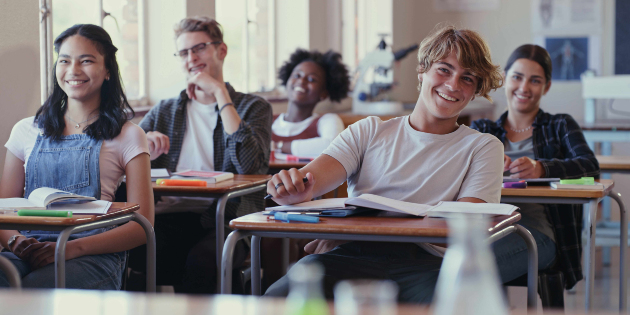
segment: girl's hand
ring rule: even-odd
[[[24,236],[19,236],[16,240],[12,247],[8,249],[13,253],[19,258],[24,260],[24,253],[23,255],[24,250],[32,244],[39,243],[35,238],[28,238]]]
[[[49,264],[54,263],[55,259],[55,254],[56,242],[40,242],[29,245],[22,253],[25,258],[19,257],[22,259],[27,261],[30,266],[33,270],[41,268]],[[66,255],[65,259],[68,260],[78,257],[75,250],[72,242],[67,242]]]
[[[505,172],[509,170],[509,167],[512,162],[511,158],[509,156],[505,155],[504,156],[504,169],[503,171]]]
[[[509,165],[509,170],[512,175],[509,176],[512,178],[541,178],[545,176],[545,172],[544,168],[540,162],[532,159],[528,157],[522,157],[515,160]]]
[[[295,168],[288,170],[283,170],[273,176],[271,180],[268,183],[267,193],[272,195],[275,202],[281,205],[293,204],[311,200],[313,193],[313,187],[315,183],[314,176],[310,173],[304,174]],[[308,179],[307,183],[302,182],[304,177]]]

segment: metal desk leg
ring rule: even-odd
[[[288,268],[290,259],[290,239],[288,238],[282,238],[281,241],[282,250],[281,261],[281,271],[284,276],[287,272]]]
[[[245,189],[229,192],[223,195],[218,199],[216,213],[216,220],[215,224],[216,234],[216,250],[217,282],[217,292],[221,291],[221,283],[217,280],[221,279],[221,270],[222,262],[221,253],[223,253],[225,221],[225,209],[228,199],[246,195],[258,191],[266,189],[267,183],[251,187]]]
[[[219,254],[223,252],[224,236],[224,227],[225,223],[224,221],[226,204],[229,197],[229,193],[225,193],[227,194],[222,195],[218,200],[216,212],[216,220],[215,224],[216,234],[216,263],[217,269],[216,271],[218,280],[221,279],[221,264],[222,260]],[[217,293],[221,290],[221,283],[217,280]],[[231,286],[231,280],[230,283]]]
[[[608,195],[618,203],[620,211],[620,225],[621,229],[620,238],[620,278],[619,307],[622,312],[626,310],[627,306],[627,292],[626,265],[626,252],[628,244],[628,229],[627,216],[624,204],[619,193],[612,191],[610,191]]]
[[[592,307],[594,287],[595,243],[594,239],[595,235],[594,223],[595,221],[599,200],[595,199],[589,201],[589,203],[583,205],[584,227],[583,227],[586,239],[586,245],[584,249],[584,269],[585,279],[585,308],[588,312]]]
[[[149,221],[142,215],[137,213],[133,213],[133,218],[132,220],[138,223],[144,229],[146,237],[146,278],[146,288],[147,292],[156,292],[156,242],[155,235],[153,227]]]
[[[261,296],[261,268],[260,249],[261,237],[253,235],[251,241],[251,285],[252,295],[257,296]]]
[[[19,290],[21,289],[21,279],[18,271],[16,267],[12,264],[10,260],[0,255],[0,271],[4,272],[9,282],[10,287]]]
[[[232,288],[232,271],[233,259],[236,243],[241,239],[249,235],[249,233],[238,230],[235,230],[229,234],[226,240],[223,248],[220,283],[221,287],[221,294],[231,294]]]
[[[527,303],[529,309],[537,309],[537,300],[538,296],[537,292],[538,280],[538,258],[537,245],[531,233],[526,229],[520,225],[516,224],[516,233],[523,238],[527,246],[528,256],[528,277],[527,275],[528,289]]]

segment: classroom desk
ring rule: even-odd
[[[620,246],[616,239],[619,237],[620,223],[610,221],[610,204],[605,200],[603,204],[603,212],[602,219],[597,224],[597,245],[603,246],[603,261],[604,265],[610,265],[610,260],[611,256],[610,249],[611,246]],[[630,174],[630,156],[597,155],[596,157],[599,163],[600,169],[602,174],[601,178],[610,178],[611,173]]]
[[[599,163],[600,169],[602,172],[611,173],[630,173],[630,156],[615,156],[597,155],[596,157]]]
[[[446,220],[441,218],[356,216],[345,218],[320,218],[320,223],[287,223],[271,219],[260,212],[241,217],[230,221],[230,228],[234,229],[227,238],[223,250],[223,258],[221,284],[221,294],[231,294],[232,274],[232,261],[235,247],[238,240],[251,235],[252,295],[261,295],[260,252],[260,237],[287,238],[325,239],[356,241],[393,242],[420,243],[418,242],[446,243],[449,231]],[[538,258],[536,242],[530,232],[516,223],[520,218],[520,214],[516,212],[512,215],[496,217],[489,224],[490,241],[493,242],[515,232],[525,240],[528,248],[528,307],[536,308],[537,298]]]
[[[615,200],[619,205],[621,214],[620,261],[620,310],[625,310],[627,303],[627,283],[625,275],[626,266],[626,251],[628,239],[622,235],[627,235],[628,226],[625,208],[622,200],[619,194],[613,191],[614,183],[612,180],[597,180],[605,185],[603,190],[587,190],[553,189],[549,186],[530,186],[525,189],[510,189],[502,188],[501,203],[530,203],[553,204],[583,204],[584,227],[583,228],[583,239],[585,238],[587,243],[584,252],[584,269],[586,282],[585,291],[585,304],[586,310],[590,310],[592,304],[594,285],[595,245],[594,238],[596,233],[593,228],[599,203],[604,197],[608,196]]]
[[[253,296],[233,295],[218,295],[210,296],[175,294],[167,294],[151,295],[133,292],[117,291],[61,290],[29,290],[19,291],[1,290],[0,295],[0,303],[3,315],[57,315],[61,314],[72,315],[78,314],[83,315],[194,315],[205,314],[222,315],[226,314],[241,315],[276,315],[285,313],[285,298],[262,298]],[[416,305],[400,304],[397,308],[397,315],[431,315],[428,305]],[[511,315],[525,315],[530,313],[523,309],[510,310]],[[564,315],[565,311],[545,311],[545,315]],[[330,314],[334,314],[334,306],[331,300],[329,306]],[[567,311],[566,314],[579,315],[584,314],[580,312]],[[598,312],[594,314],[614,314],[607,312]]]
[[[155,292],[156,287],[155,270],[156,263],[155,256],[156,249],[154,229],[150,222],[140,214],[134,213],[139,209],[139,205],[130,203],[114,202],[106,214],[98,215],[75,215],[71,218],[0,215],[0,229],[9,230],[36,230],[61,231],[57,239],[55,251],[55,283],[57,288],[65,288],[65,264],[66,246],[68,239],[71,234],[94,229],[123,224],[131,221],[135,221],[144,229],[147,240],[147,292]]]
[[[174,196],[199,197],[218,198],[216,214],[216,245],[217,253],[216,257],[217,271],[217,279],[220,279],[221,261],[220,253],[223,251],[224,237],[224,224],[225,208],[228,199],[243,196],[257,191],[266,190],[267,182],[271,177],[270,175],[247,175],[235,174],[233,179],[219,182],[214,184],[209,184],[205,187],[177,186],[158,186],[153,181],[153,191],[156,196]],[[219,286],[218,280],[216,285]]]

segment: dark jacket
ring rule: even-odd
[[[586,142],[580,127],[570,115],[564,114],[551,115],[539,110],[533,124],[533,143],[535,159],[541,162],[546,172],[546,177],[569,178],[578,178],[586,176],[598,177],[600,173],[598,161]],[[545,208],[549,219],[554,229],[557,250],[556,267],[563,272],[566,280],[566,288],[570,289],[583,278],[581,263],[582,246],[581,241],[582,219],[582,207],[578,205],[545,204]],[[493,134],[505,144],[506,138],[506,131],[503,126],[507,116],[507,111],[496,122],[486,119],[477,120],[472,123],[471,127],[481,132]]]
[[[214,145],[214,164],[217,171],[231,172],[237,174],[267,174],[269,163],[271,136],[272,112],[270,104],[258,96],[236,92],[227,82],[226,84],[229,94],[239,115],[242,120],[237,131],[230,135],[224,132],[220,114],[212,137]],[[139,125],[145,132],[157,131],[168,136],[170,140],[170,148],[168,154],[164,154],[151,162],[151,168],[166,168],[171,171],[175,171],[179,158],[186,128],[186,105],[189,100],[184,89],[178,97],[163,100],[153,107],[142,120]],[[231,199],[226,205],[226,218],[242,215],[263,210],[263,202],[264,192],[258,192],[243,197]],[[216,206],[216,200],[207,213],[202,215],[202,225],[207,228],[214,228],[214,210]]]

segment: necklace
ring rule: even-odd
[[[533,125],[530,125],[529,127],[522,129],[520,129],[518,130],[511,127],[509,127],[510,130],[516,133],[520,133],[525,132],[531,129]]]
[[[70,116],[66,114],[65,116],[69,119],[74,123],[77,124],[73,127],[76,129],[79,129],[81,124],[85,123],[99,116],[101,114],[96,114],[96,115],[89,118],[88,119],[81,122],[77,122],[70,117]]]

